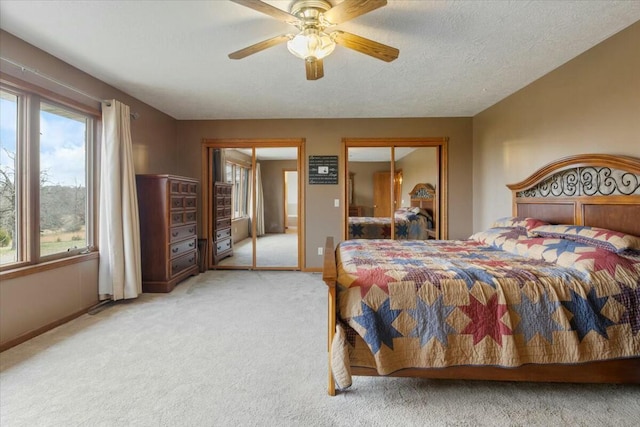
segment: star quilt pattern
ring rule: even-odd
[[[489,230],[464,241],[360,240],[343,241],[337,248],[338,272],[337,311],[339,332],[333,342],[333,354],[348,355],[349,360],[332,360],[332,369],[338,385],[344,387],[350,384],[349,365],[375,368],[381,376],[403,368],[440,367],[460,365],[491,365],[514,367],[529,363],[571,363],[640,356],[640,253],[619,254],[571,240],[528,237],[525,230],[506,227]]]
[[[394,213],[397,239],[411,239],[424,240],[428,239],[428,235],[427,230],[433,228],[432,220],[427,216],[414,212],[412,208],[400,208]],[[391,238],[391,219],[388,217],[349,217],[349,224],[348,226],[350,239],[386,239]]]

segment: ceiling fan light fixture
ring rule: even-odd
[[[332,53],[335,48],[336,44],[330,35],[324,32],[314,28],[306,28],[288,41],[287,44],[288,50],[294,55],[307,61],[320,60]]]

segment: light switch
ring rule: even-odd
[[[339,199],[334,199],[334,207],[338,207],[340,206]]]

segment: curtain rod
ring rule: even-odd
[[[104,103],[108,106],[112,106],[111,105],[110,101],[99,98],[85,92],[72,86],[53,77],[41,72],[34,68],[31,68],[7,58],[0,56],[0,59],[13,65],[19,68],[24,72],[29,72],[45,79],[67,89],[100,103]],[[130,115],[134,120],[139,118],[139,113],[135,112],[130,114]]]

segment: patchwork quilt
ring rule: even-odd
[[[350,366],[374,367],[382,376],[403,368],[423,368],[462,365],[492,365],[512,367],[530,363],[573,363],[640,356],[640,252],[618,253],[573,240],[554,238],[530,237],[524,229],[505,227],[477,234],[467,241],[347,240],[337,247],[338,275],[337,299],[338,325],[332,347],[332,369],[339,388],[351,385]]]
[[[424,240],[428,239],[428,229],[433,229],[433,223],[430,216],[415,212],[421,210],[418,208],[401,208],[395,211],[395,227],[397,239],[411,239]],[[387,239],[391,238],[391,217],[349,217],[349,222],[348,229],[350,239]]]

